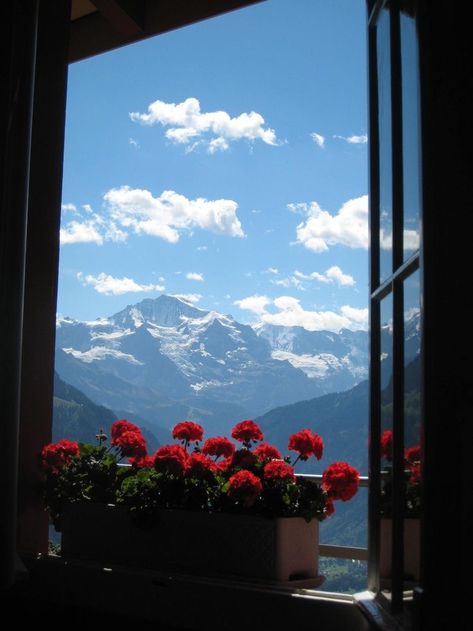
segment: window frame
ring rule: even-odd
[[[400,15],[400,2],[395,0],[368,1],[369,82],[370,160],[370,396],[370,463],[369,467],[370,487],[369,510],[369,564],[368,587],[376,596],[377,601],[390,613],[403,616],[403,582],[404,526],[403,507],[405,502],[404,455],[404,282],[416,272],[423,274],[421,248],[417,249],[405,261],[403,242],[404,234],[402,85]],[[393,357],[392,361],[393,403],[393,506],[391,562],[392,571],[391,588],[388,598],[382,588],[379,573],[380,545],[381,455],[380,450],[381,428],[381,326],[380,309],[381,301],[391,294],[393,301]],[[392,271],[386,278],[380,279],[380,227],[380,163],[379,104],[377,46],[377,24],[382,11],[389,11],[390,21],[390,103],[391,119]],[[422,208],[421,184],[419,176],[419,200]],[[421,307],[420,320],[422,324],[423,316]],[[422,340],[420,358],[422,363]],[[420,117],[420,102],[417,106]],[[419,208],[420,217],[423,211]]]

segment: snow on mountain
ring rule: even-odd
[[[195,420],[228,423],[261,414],[272,408],[333,392],[347,390],[367,377],[368,355],[368,337],[366,332],[342,330],[338,334],[325,331],[308,331],[302,328],[265,325],[254,328],[236,321],[231,316],[198,308],[177,297],[163,295],[155,299],[147,299],[127,307],[113,316],[89,322],[60,318],[57,323],[57,370],[67,381],[98,403],[114,409],[129,410],[154,423],[169,425],[183,418],[168,419],[169,414],[187,414]],[[416,331],[414,323],[409,330]]]
[[[265,324],[254,327],[257,335],[267,340],[272,350],[272,358],[289,361],[293,366],[302,370],[309,377],[324,382],[325,393],[346,390],[352,387],[368,376],[368,337],[366,332],[343,330],[338,333],[323,331],[308,331],[300,326],[288,327]]]

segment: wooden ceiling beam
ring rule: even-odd
[[[132,38],[136,36],[140,36],[143,32],[144,14],[144,8],[145,4],[143,0],[90,0],[96,7],[105,19],[112,27],[116,31],[127,38]]]
[[[98,11],[71,22],[69,59],[71,63],[103,53],[125,45],[167,32],[184,26],[265,0],[125,0],[92,0]]]

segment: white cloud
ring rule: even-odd
[[[106,295],[122,295],[128,293],[134,293],[156,291],[161,292],[165,290],[165,286],[152,284],[140,284],[131,279],[126,277],[118,278],[108,275],[103,272],[98,274],[98,276],[89,275],[85,275],[80,272],[77,275],[78,280],[85,286],[90,285],[99,293]]]
[[[72,221],[68,223],[64,227],[60,229],[60,241],[61,245],[65,245],[79,243],[95,243],[99,245],[103,245],[104,238],[97,228],[97,222],[93,220],[81,223],[77,221]]]
[[[207,251],[208,249],[208,247],[204,245],[205,246],[199,246],[197,247],[197,251]]]
[[[175,243],[179,240],[181,232],[195,228],[200,228],[216,233],[225,234],[236,237],[243,237],[244,233],[240,222],[236,214],[238,205],[235,201],[225,199],[209,200],[202,198],[191,200],[171,190],[165,191],[158,197],[153,197],[150,191],[143,189],[133,189],[128,186],[123,186],[119,188],[109,190],[104,196],[111,219],[125,229],[132,230],[138,234],[145,234],[161,238],[171,243]]]
[[[204,277],[203,274],[195,272],[189,272],[187,273],[186,274],[186,279],[196,281],[202,282],[204,281]]]
[[[340,286],[353,286],[355,283],[354,278],[350,275],[344,274],[339,266],[333,266],[326,270],[325,275],[328,279],[334,282]]]
[[[317,253],[327,251],[330,246],[341,245],[353,248],[368,249],[368,195],[346,201],[334,216],[324,210],[314,201],[309,204],[291,204],[287,207],[293,212],[304,213],[307,219],[299,224],[296,229],[297,238],[296,242]]]
[[[330,279],[325,275],[315,271],[309,274],[305,274],[297,270],[294,272],[294,276],[300,279],[308,281],[316,281],[324,283],[329,283]]]
[[[270,279],[270,283],[274,285],[283,287],[288,288],[292,286],[299,290],[304,291],[305,289],[303,284],[299,278],[295,276],[290,276],[290,277],[279,279]]]
[[[77,211],[77,206],[71,203],[66,203],[61,206],[62,211],[76,213]]]
[[[403,233],[404,247],[407,250],[412,251],[417,250],[420,246],[420,240],[419,231],[410,229],[404,229]]]
[[[240,300],[236,300],[233,304],[234,304],[243,310],[247,310],[254,313],[258,315],[262,315],[266,312],[266,308],[272,301],[268,297],[259,295],[253,295]]]
[[[201,300],[202,296],[201,294],[191,293],[187,294],[171,294],[171,296],[182,300],[189,303],[193,304],[197,303]]]
[[[340,267],[333,266],[328,269],[323,274],[316,271],[309,274],[305,274],[296,269],[291,276],[284,278],[270,279],[270,283],[274,285],[287,288],[294,287],[301,291],[305,291],[306,287],[303,281],[315,281],[327,284],[334,283],[340,286],[354,286],[355,282],[352,276],[343,273]],[[279,274],[279,271],[275,268],[268,268],[264,273]]]
[[[325,137],[315,132],[314,132],[310,134],[315,144],[321,148],[325,148]]]
[[[131,136],[129,139],[129,144],[133,146],[137,149],[140,148],[139,142],[133,138]]]
[[[229,143],[225,138],[219,137],[210,141],[208,147],[208,152],[212,154],[216,153],[218,151],[225,151],[229,149]]]
[[[258,112],[243,113],[233,118],[226,111],[201,112],[199,99],[191,97],[180,103],[168,103],[158,100],[149,105],[147,113],[131,112],[130,116],[131,120],[149,126],[159,124],[168,128],[165,133],[165,137],[177,144],[188,144],[198,138],[205,142],[208,152],[212,154],[218,151],[226,151],[229,147],[231,142],[243,139],[251,141],[260,140],[266,144],[274,146],[278,144],[275,131],[264,126],[264,118]]]
[[[369,314],[368,308],[355,308],[348,305],[341,306],[341,311],[342,315],[346,317],[359,326],[360,329],[365,330],[368,328]]]
[[[346,142],[350,144],[367,144],[368,140],[368,136],[365,134],[361,134],[363,135],[353,135],[346,137],[347,136],[335,135],[332,138],[344,140]]]
[[[337,332],[343,328],[355,330],[367,328],[368,309],[361,310],[346,306],[341,308],[341,313],[336,313],[333,311],[312,311],[306,310],[300,305],[300,301],[295,298],[287,296],[282,296],[274,300],[274,306],[279,310],[277,314],[267,313],[262,316],[262,320],[267,323],[285,326],[300,326],[310,331],[323,330],[328,330]],[[362,317],[366,315],[365,321]]]
[[[330,310],[320,311],[305,310],[300,304],[300,300],[289,296],[281,296],[272,300],[264,296],[250,296],[234,303],[242,309],[247,310],[258,315],[261,323],[283,326],[299,326],[311,331],[326,330],[338,332],[343,328],[354,330],[368,330],[368,308],[360,309],[346,305],[342,306],[339,313]],[[277,312],[271,312],[266,308],[272,306]]]

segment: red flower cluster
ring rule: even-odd
[[[282,460],[273,460],[264,465],[264,478],[268,480],[291,480],[295,481],[296,477],[294,474],[294,468],[290,465]]]
[[[42,464],[43,468],[46,472],[57,473],[67,464],[69,464],[73,458],[79,455],[79,446],[77,442],[66,439],[62,439],[56,443],[52,443],[45,446],[42,450]]]
[[[232,456],[235,451],[235,446],[225,437],[216,437],[207,439],[203,446],[202,451],[205,454],[211,456],[228,458]]]
[[[227,494],[228,493],[229,497],[241,504],[246,508],[253,506],[263,489],[260,479],[255,475],[249,471],[245,470],[241,470],[230,477]]]
[[[125,432],[137,432],[141,433],[141,429],[136,425],[132,423],[125,419],[121,419],[113,423],[111,429],[111,445],[117,445],[117,441],[121,435]]]
[[[251,441],[260,441],[264,439],[264,436],[259,427],[254,421],[250,420],[244,420],[236,425],[232,430],[231,434],[234,439],[240,442],[247,444]]]
[[[186,469],[186,474],[192,477],[201,478],[206,478],[210,472],[210,474],[215,473],[218,469],[217,465],[205,455],[199,452],[194,452],[188,457]]]
[[[297,478],[289,457],[284,460],[278,448],[266,443],[251,445],[264,440],[263,432],[253,420],[242,421],[232,429],[231,436],[242,444],[237,450],[234,443],[222,436],[206,439],[201,451],[198,444],[189,449],[190,443],[198,443],[203,439],[204,429],[198,424],[188,420],[178,423],[172,430],[173,437],[182,443],[160,446],[153,456],[147,454],[146,443],[139,427],[122,418],[113,424],[111,430],[111,449],[106,449],[102,442],[107,439],[101,430],[97,436],[98,446],[86,446],[83,451],[85,470],[89,466],[90,478],[83,476],[77,489],[75,480],[70,484],[71,497],[82,497],[82,489],[92,487],[96,496],[91,497],[121,502],[140,510],[145,506],[183,507],[202,510],[221,510],[261,512],[266,515],[308,515],[322,519],[334,512],[333,501],[339,499],[346,501],[354,495],[358,487],[359,473],[347,463],[334,463],[324,471],[322,487]],[[58,488],[62,488],[61,469],[75,457],[81,457],[78,444],[66,439],[47,446],[42,451],[43,468],[47,475],[53,474]],[[305,429],[292,435],[289,440],[289,448],[299,453],[296,461],[313,455],[320,460],[323,450],[323,440],[311,430]],[[136,471],[129,471],[126,476],[119,476],[117,466],[108,466],[126,456],[134,469],[149,469],[133,477]],[[55,506],[55,518],[60,519],[61,506],[53,501],[49,506]],[[417,463],[414,451],[410,450],[409,455],[414,467]],[[151,493],[149,503],[145,501],[146,493]],[[96,484],[97,470],[101,475],[100,481]]]
[[[299,453],[299,458],[304,461],[308,459],[312,454],[319,460],[322,458],[324,445],[321,437],[309,429],[304,429],[290,436],[289,440],[288,449]]]
[[[178,445],[167,445],[159,448],[156,452],[154,458],[154,466],[157,471],[160,472],[176,475],[181,475],[185,472],[187,464],[188,454],[182,446]]]
[[[135,468],[141,469],[142,468],[154,468],[154,457],[147,454],[142,457],[134,457],[132,456],[128,458],[128,462]]]
[[[192,442],[197,442],[202,440],[204,432],[203,426],[191,421],[184,421],[175,425],[173,429],[172,436],[173,438],[184,441],[186,445]]]
[[[386,460],[391,461],[393,452],[393,432],[390,430],[386,430],[382,433],[380,442],[381,450],[381,456],[385,458]]]
[[[343,462],[335,462],[328,466],[323,473],[323,488],[333,500],[339,500],[346,501],[352,498],[357,492],[359,484],[359,472],[353,467],[347,463]]]
[[[111,428],[111,445],[120,448],[122,456],[137,459],[143,459],[147,454],[146,442],[143,436],[140,428],[136,425],[124,419],[114,422]]]
[[[282,456],[278,449],[269,444],[263,443],[254,449],[254,454],[258,460],[262,462],[269,461],[275,459],[277,460],[282,459]]]
[[[404,458],[407,463],[417,463],[421,461],[421,449],[419,445],[412,447],[406,449],[405,452]]]
[[[121,433],[123,434],[117,439],[116,444],[120,449],[123,456],[137,458],[144,458],[147,454],[147,449],[145,440],[141,433],[142,432],[134,432],[129,431]]]

